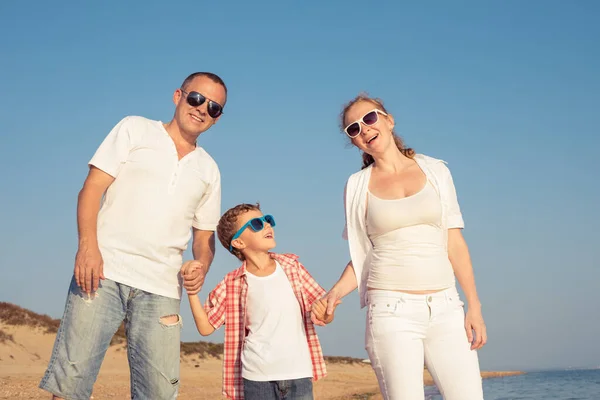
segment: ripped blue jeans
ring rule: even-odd
[[[74,279],[72,279],[62,320],[58,331],[49,365],[39,387],[64,399],[89,399],[101,365],[112,338],[121,324],[125,320],[128,359],[130,368],[131,392],[131,399],[176,399],[179,386],[180,334],[182,323],[179,313],[180,300],[150,293],[106,279],[101,281],[98,291],[90,298],[80,290]]]

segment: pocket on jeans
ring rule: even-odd
[[[368,312],[368,324],[370,333],[375,336],[379,336],[395,330],[397,316],[400,310],[401,305],[398,299],[378,299],[370,302]]]
[[[378,299],[369,303],[369,313],[371,317],[383,316],[390,315],[394,315],[399,305],[399,301],[395,299],[388,299],[390,300],[382,299]]]
[[[447,302],[450,308],[460,308],[464,307],[464,303],[460,298],[460,297],[457,292],[455,295],[454,293],[448,296],[448,302]]]

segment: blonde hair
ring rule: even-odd
[[[343,132],[345,128],[345,116],[349,109],[356,104],[362,101],[370,102],[372,104],[378,109],[388,114],[388,113],[381,99],[369,97],[367,93],[361,93],[345,105],[341,114],[340,115],[340,126]],[[393,131],[392,132],[395,144],[401,153],[408,158],[414,158],[415,152],[412,148],[406,147],[402,138]],[[363,164],[362,169],[363,169],[374,163],[373,157],[367,153],[363,152],[362,156]]]

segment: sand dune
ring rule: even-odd
[[[0,303],[0,399],[29,399],[48,398],[47,394],[37,387],[49,360],[51,353],[58,321],[45,316],[41,316],[8,303]],[[220,345],[200,342],[182,344],[181,367],[181,385],[179,399],[221,399],[221,360],[212,355],[220,353]],[[327,359],[328,376],[315,384],[315,399],[382,399],[377,386],[377,382],[370,365],[351,358],[341,357]],[[116,336],[107,353],[94,389],[93,399],[122,399],[129,397],[129,375],[126,352],[121,330]],[[485,377],[512,375],[516,372],[494,372],[481,374]],[[432,384],[431,378],[425,370],[425,384]]]

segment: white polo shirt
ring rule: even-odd
[[[182,264],[182,254],[191,239],[191,226],[203,230],[215,230],[220,216],[221,191],[219,170],[217,164],[205,150],[199,147],[179,160],[175,145],[161,122],[135,116],[129,116],[120,121],[104,140],[89,163],[114,177],[115,181],[108,188],[98,216],[98,242],[104,262],[104,273],[106,278],[152,293],[172,298],[181,298],[181,282],[178,273]]]

